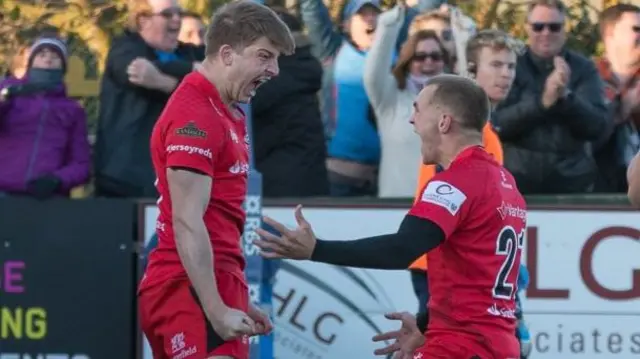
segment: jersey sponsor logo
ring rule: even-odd
[[[171,347],[172,353],[176,353],[185,348],[186,344],[185,343],[185,333],[181,332],[176,334],[171,338]]]
[[[187,348],[185,341],[185,335],[183,331],[174,335],[171,339],[171,343],[172,359],[182,359],[187,358],[197,353],[197,349],[195,345]]]
[[[512,205],[503,201],[500,207],[497,207],[497,210],[501,218],[504,220],[508,217],[512,217],[522,219],[520,220],[526,221],[526,210],[521,208],[517,206]]]
[[[503,169],[501,172],[501,184],[504,188],[512,190],[513,189],[513,185],[510,184],[508,180],[508,178]]]
[[[501,317],[508,319],[516,319],[515,310],[507,308],[500,308],[494,303],[492,306],[487,309],[487,311],[490,315],[494,316]]]
[[[192,356],[196,354],[197,352],[197,348],[195,345],[190,347],[189,348],[182,351],[172,357],[172,359],[184,359]]]
[[[240,162],[241,161],[236,161],[233,166],[229,167],[229,172],[232,174],[244,174],[249,172],[250,167],[248,163]]]
[[[454,186],[444,181],[430,181],[422,194],[421,201],[424,202],[434,204],[444,208],[452,215],[456,215],[458,212],[461,206],[466,200],[466,195],[460,190]]]
[[[195,123],[196,122],[191,121],[185,125],[185,127],[180,128],[175,131],[176,135],[180,136],[205,139],[207,136],[207,132],[198,128]]]
[[[194,146],[182,145],[168,145],[165,151],[169,153],[174,152],[186,152],[190,154],[196,154],[204,156],[210,159],[213,157],[212,153],[210,149],[205,149],[198,147]]]

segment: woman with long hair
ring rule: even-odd
[[[420,163],[420,141],[413,131],[413,127],[409,123],[413,108],[413,103],[421,89],[430,78],[441,73],[450,65],[448,53],[434,31],[419,31],[411,35],[401,48],[396,64],[392,68],[395,42],[401,29],[405,11],[405,5],[399,2],[396,7],[380,15],[374,40],[365,64],[364,75],[365,89],[376,116],[376,122],[381,141],[382,153],[379,175],[379,197],[409,197],[413,195],[416,184],[416,178],[407,174],[416,172]]]

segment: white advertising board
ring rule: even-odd
[[[625,211],[567,211],[563,210],[541,211],[531,210],[528,214],[528,229],[525,259],[531,275],[531,284],[524,299],[525,317],[532,331],[533,349],[532,358],[558,359],[563,358],[615,358],[626,359],[640,356],[640,213]],[[285,261],[277,275],[274,287],[275,355],[276,359],[301,359],[374,358],[372,353],[376,346],[369,339],[377,333],[395,328],[395,324],[384,320],[382,313],[397,310],[416,311],[417,304],[407,271],[383,271],[343,268],[308,262]],[[321,208],[306,207],[305,216],[311,222],[318,237],[337,240],[353,239],[395,231],[405,213],[403,209]],[[264,214],[294,227],[293,208],[265,207]],[[145,212],[146,240],[153,235],[157,210],[151,205]]]

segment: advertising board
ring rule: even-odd
[[[116,200],[36,202],[32,200],[5,198],[0,203],[0,359],[100,359],[129,358],[134,355],[135,331],[132,321],[135,313],[133,309],[134,283],[134,203]]]
[[[528,227],[524,261],[530,270],[531,284],[524,298],[525,317],[532,332],[533,358],[549,359],[566,358],[628,358],[640,356],[640,324],[640,252],[640,213],[628,211],[568,210],[534,210],[528,211]],[[274,283],[275,343],[275,359],[328,359],[354,357],[365,359],[372,358],[375,346],[369,339],[378,332],[396,328],[395,324],[385,320],[382,314],[388,311],[399,310],[415,311],[418,307],[407,271],[384,271],[344,268],[308,262],[284,261]],[[406,209],[339,207],[307,207],[304,212],[318,237],[330,240],[352,239],[396,231]],[[293,207],[268,207],[262,213],[294,227]],[[149,206],[145,212],[146,238],[152,235],[157,211]]]

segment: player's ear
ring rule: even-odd
[[[233,62],[233,55],[234,51],[232,47],[229,45],[225,44],[220,47],[220,48],[218,52],[218,55],[222,62],[225,66],[231,66]]]
[[[449,132],[452,125],[453,119],[451,115],[444,113],[443,113],[440,118],[438,124],[438,128],[440,133],[444,134]]]

